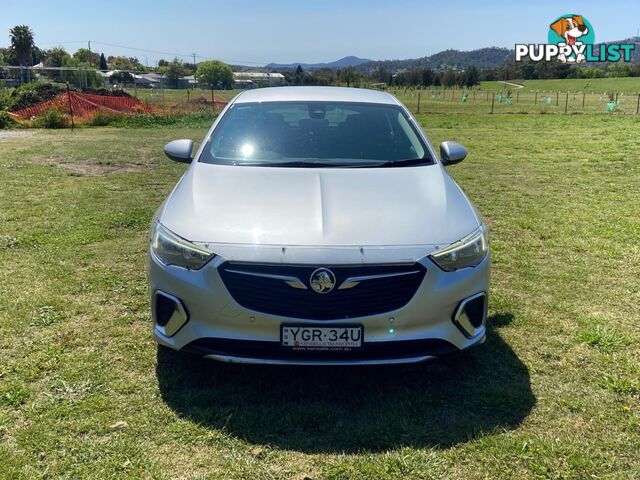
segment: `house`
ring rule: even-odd
[[[197,82],[194,75],[190,75],[182,77],[182,80],[187,82],[188,86],[188,88],[196,88],[197,86]]]
[[[252,88],[255,86],[281,86],[285,84],[285,78],[283,74],[279,73],[257,72],[233,72],[234,82],[234,88]]]

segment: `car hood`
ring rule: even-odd
[[[230,244],[308,246],[360,246],[445,245],[464,237],[480,224],[477,214],[463,193],[440,165],[393,168],[336,168],[332,169],[229,166],[195,163],[187,171],[166,202],[160,221],[177,234],[191,241]]]

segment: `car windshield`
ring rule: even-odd
[[[432,159],[426,146],[403,109],[395,105],[336,102],[294,102],[237,103],[231,106],[215,129],[200,158],[200,162],[228,165],[311,167],[382,167],[433,164]]]

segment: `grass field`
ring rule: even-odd
[[[583,92],[601,94],[605,92],[624,93],[628,95],[637,95],[640,91],[640,77],[623,77],[619,78],[570,79],[527,80],[508,80],[508,82],[523,85],[522,91],[523,92]],[[515,89],[513,85],[506,85],[501,81],[485,81],[480,84],[480,90],[502,90]]]
[[[212,100],[212,94],[211,90],[201,89],[160,89],[140,88],[136,89],[128,88],[126,90],[129,94],[134,95],[141,101],[160,106],[173,107],[182,105],[188,101],[202,98],[209,102]],[[232,99],[241,90],[214,90],[213,95],[213,100],[217,102],[226,102]]]
[[[640,299],[640,199],[639,116],[471,115],[418,116],[435,143],[448,139],[463,142],[471,150],[468,160],[449,169],[486,219],[492,234],[493,266],[488,342],[464,356],[421,365],[389,368],[270,368],[221,365],[157,349],[151,338],[145,274],[148,223],[157,207],[178,179],[185,167],[162,158],[161,146],[172,138],[203,138],[207,125],[150,129],[99,128],[56,131],[0,131],[0,474],[0,478],[264,478],[268,479],[477,478],[640,478],[640,317],[637,310]]]

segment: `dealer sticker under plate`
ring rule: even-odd
[[[324,327],[297,325],[281,325],[281,346],[298,350],[333,351],[347,351],[361,348],[363,340],[363,327],[358,325],[342,326],[330,326]]]

